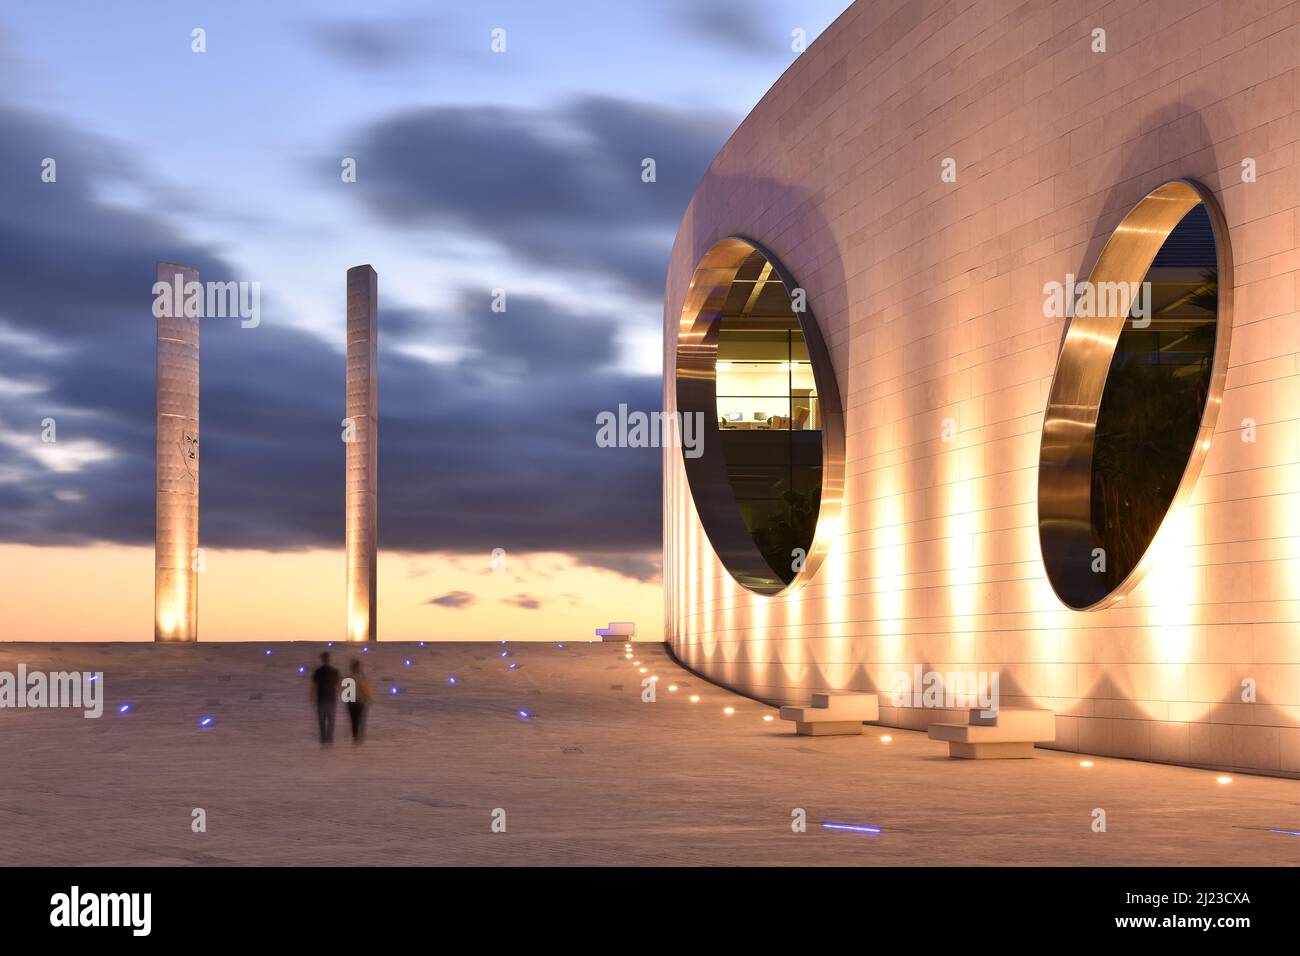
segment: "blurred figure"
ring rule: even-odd
[[[363,739],[366,710],[374,698],[369,682],[364,673],[361,659],[355,659],[351,662],[350,675],[355,683],[355,699],[348,702],[347,706],[351,724],[352,736],[354,744],[358,743]]]
[[[312,673],[312,693],[316,704],[320,735],[321,745],[332,744],[334,739],[335,721],[339,693],[340,677],[338,670],[331,666],[329,653],[321,653],[321,665]]]

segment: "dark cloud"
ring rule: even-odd
[[[606,449],[595,446],[596,414],[619,406],[652,409],[661,405],[659,378],[611,371],[615,349],[613,318],[572,311],[540,298],[510,297],[506,313],[491,313],[489,296],[450,300],[447,314],[385,304],[385,263],[376,261],[380,284],[379,460],[381,548],[402,551],[509,552],[643,552],[656,546],[660,531],[660,455],[653,449]],[[198,265],[204,279],[248,280],[208,247],[188,241],[156,217],[100,203],[92,186],[112,174],[98,145],[27,113],[0,107],[0,460],[0,540],[47,544],[97,540],[146,545],[153,539],[155,329],[149,306],[157,259]],[[282,294],[263,284],[261,327],[244,329],[235,320],[205,319],[202,328],[202,542],[211,548],[341,547],[343,524],[343,418],[345,367],[342,352],[289,325]],[[83,453],[81,467],[59,472],[38,461],[33,445],[45,416],[57,419],[59,454]],[[437,366],[402,354],[393,343],[436,341],[451,329],[464,358]],[[60,159],[57,184],[40,183],[40,159],[51,154]],[[342,329],[345,276],[321,276],[336,285]]]
[[[357,19],[310,21],[304,24],[305,35],[315,47],[337,61],[349,66],[365,70],[379,70],[390,69],[428,54],[436,24],[432,20],[421,18],[402,18],[373,20]]]
[[[584,97],[550,110],[495,107],[439,106],[396,114],[356,134],[359,181],[355,194],[385,221],[414,229],[435,226],[466,229],[493,240],[532,263],[616,280],[649,298],[661,298],[672,237],[692,193],[735,121],[732,116],[703,110],[679,110],[607,97]],[[641,181],[645,158],[655,160],[655,183]]]
[[[614,552],[616,553],[588,553],[574,556],[578,565],[612,571],[622,576],[644,582],[656,582],[661,578],[662,558],[660,552],[636,553]]]
[[[707,3],[701,3],[696,0],[688,0],[674,5],[674,26],[683,25],[696,37],[716,48],[756,56],[766,56],[783,50],[793,52],[790,47],[791,31],[801,25],[796,21],[785,23],[774,15],[770,5],[756,0],[711,0]]]
[[[462,609],[474,603],[476,599],[474,595],[462,590],[455,590],[434,598],[423,603],[454,609]]]
[[[520,593],[510,598],[503,598],[501,602],[502,603],[523,609],[536,610],[541,608],[542,602],[537,598],[524,593]]]
[[[609,365],[616,357],[616,345],[613,334],[614,326],[610,318],[581,317],[566,313],[543,301],[516,297],[504,312],[483,315],[471,325],[471,342],[480,354],[497,360],[519,363],[530,375],[562,369],[579,372],[583,369]]]
[[[538,296],[520,295],[504,296],[504,312],[490,309],[491,297],[486,289],[479,294],[461,293],[446,314],[400,307],[384,310],[381,322],[383,340],[411,344],[435,343],[469,352],[473,357],[464,367],[492,377],[508,373],[518,376],[566,375],[610,366],[617,358],[616,326],[611,315],[581,313],[563,308]]]

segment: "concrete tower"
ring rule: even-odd
[[[197,638],[198,571],[199,565],[199,317],[185,317],[183,289],[190,283],[199,283],[198,270],[170,263],[157,264],[157,281],[170,289],[160,295],[155,287],[155,313],[157,324],[157,360],[155,604],[155,641],[196,642]]]
[[[377,548],[377,274],[369,264],[350,268],[347,273],[347,340],[345,510],[345,533],[347,572],[347,641],[376,641]]]

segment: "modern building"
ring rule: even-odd
[[[184,289],[200,282],[198,269],[169,263],[157,263],[156,281],[174,291],[155,299],[156,337],[156,529],[155,552],[155,640],[162,642],[195,642],[198,637],[198,575],[201,559],[199,548],[199,316],[186,316]]]
[[[705,414],[704,455],[664,450],[666,637],[679,659],[708,678],[769,702],[804,702],[817,689],[877,691],[883,724],[916,729],[966,716],[952,698],[926,702],[908,693],[919,675],[998,675],[1001,703],[1053,709],[1057,749],[1300,777],[1300,2],[985,3],[861,0],[798,57],[716,156],[686,211],[670,258],[665,305],[665,409]]]
[[[353,267],[347,271],[347,353],[345,443],[345,528],[347,615],[345,640],[353,641],[377,640],[377,343],[378,333],[377,274],[369,264]]]

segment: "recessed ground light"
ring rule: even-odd
[[[200,728],[206,728],[212,725],[214,721],[214,718],[210,716],[204,716],[199,723]]]
[[[409,659],[405,659],[404,662],[404,666],[408,667],[412,666],[412,661]]]
[[[667,689],[671,692],[675,692],[678,690],[678,686],[675,684],[670,684]]]
[[[1220,784],[1230,784],[1232,781],[1231,776],[1221,775],[1216,778],[1216,782]]]
[[[735,714],[735,708],[730,706],[723,708],[723,713],[729,716]]]
[[[770,722],[774,720],[774,716],[771,714],[765,714],[762,718],[764,722]]]
[[[699,703],[700,699],[699,695],[691,695],[689,699],[693,703]]]
[[[636,660],[632,662],[634,666],[638,666],[642,663],[638,660]]]
[[[454,685],[458,683],[457,678],[453,675],[454,676],[449,676],[448,681],[449,684]]]
[[[825,822],[821,825],[825,829],[857,832],[877,834],[881,832],[881,828],[862,825],[845,824]]]
[[[305,673],[306,669],[305,666],[300,666],[298,669],[298,673],[303,674],[301,673]]]
[[[882,743],[891,743],[893,739],[891,735],[884,735],[879,738]]]
[[[1090,767],[1094,766],[1094,762],[1090,760],[1081,761],[1079,765],[1082,767]]]
[[[644,667],[640,667],[638,672],[644,674],[648,672],[648,668]]]
[[[131,705],[128,703],[121,705],[118,709],[118,713],[129,713]]]

